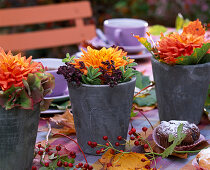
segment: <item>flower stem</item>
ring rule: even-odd
[[[85,155],[83,151],[77,142],[73,139],[66,135],[59,133],[57,133],[52,136],[54,136],[59,135],[67,138],[75,143],[79,148],[82,153],[87,164],[88,164],[88,162]]]

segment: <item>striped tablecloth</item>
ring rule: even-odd
[[[187,159],[183,159],[171,156],[169,158],[163,159],[159,157],[156,161],[157,161],[157,167],[163,167],[160,169],[169,170],[179,170],[177,169],[186,170],[191,170],[195,169],[192,165],[192,161],[195,157],[195,155],[191,154]],[[77,154],[76,161],[81,162],[85,162],[83,157],[78,148],[74,143],[70,141],[66,138],[58,137],[60,138],[51,138],[49,141],[52,145],[61,144],[65,146],[68,150],[75,151]],[[130,122],[137,130],[137,131],[141,131],[142,127],[144,127],[144,126],[149,128],[150,126],[149,124],[141,114],[138,114],[137,116],[133,118]],[[142,71],[152,79],[152,73],[150,60],[147,60],[139,63],[137,70]],[[210,126],[209,122],[202,121],[198,126],[200,129],[201,133],[208,141],[210,144]],[[159,110],[155,109],[154,110],[146,112],[144,113],[151,122],[153,126],[157,126],[159,123],[158,111]],[[96,162],[100,157],[101,156],[98,156],[86,155],[88,160],[89,164],[92,164]],[[45,140],[45,135],[46,137],[47,132],[43,132],[39,131],[37,137],[37,142],[39,142]],[[39,129],[42,129],[43,127],[47,127],[46,121],[44,120],[40,120],[39,127]],[[74,139],[76,139],[76,136],[70,136]],[[151,133],[149,137],[150,139],[152,134]]]

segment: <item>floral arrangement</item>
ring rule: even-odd
[[[66,62],[66,65],[59,68],[57,73],[63,75],[67,81],[78,86],[82,83],[84,84],[101,85],[110,85],[111,88],[119,83],[129,81],[135,75],[135,71],[132,67],[137,64],[133,62],[134,60],[128,58],[126,53],[122,48],[116,47],[111,47],[107,49],[105,47],[99,50],[93,49],[88,45],[87,51],[82,50],[83,54],[81,58],[70,57],[68,53],[67,56],[63,61]]]
[[[43,97],[47,94],[51,92],[51,91],[54,86],[54,77],[50,74],[45,72],[43,65],[32,60],[32,56],[27,59],[25,57],[21,57],[21,54],[13,55],[10,51],[6,54],[4,50],[0,48],[0,105],[7,110],[15,107],[19,107],[25,109],[33,109],[33,105],[42,101]]]
[[[183,31],[180,35],[176,32],[174,32],[170,34],[165,36],[162,33],[160,39],[155,45],[149,33],[148,34],[151,40],[147,40],[147,39],[143,37],[139,37],[138,35],[134,35],[138,40],[140,42],[151,52],[156,59],[162,62],[172,65],[178,64],[181,65],[186,65],[199,64],[203,63],[210,62],[210,45],[209,41],[205,40],[205,28],[204,28],[199,20],[195,20],[197,21],[189,22],[188,26],[183,27]],[[152,48],[152,46],[150,42],[152,42],[153,46]]]

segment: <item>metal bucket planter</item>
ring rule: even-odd
[[[155,89],[156,89],[157,102],[158,104],[159,117],[161,121],[163,120],[167,121],[172,120],[185,120],[197,124],[199,123],[202,115],[204,106],[205,100],[207,96],[208,86],[210,82],[210,63],[201,64],[195,65],[179,65],[171,66],[160,62],[152,57],[152,64],[153,74],[156,85]]]
[[[34,156],[34,147],[36,139],[37,132],[40,112],[40,108],[39,104],[34,105],[34,110],[26,110],[18,108],[14,108],[10,110],[5,110],[4,108],[0,107],[0,170],[30,170],[32,165],[32,163]]]
[[[121,136],[126,139],[127,135],[128,128],[131,111],[136,78],[132,78],[132,80],[128,82],[122,83],[112,88],[107,85],[91,85],[83,84],[79,87],[74,87],[69,83],[70,102],[71,101],[76,131],[78,142],[81,147],[85,153],[96,154],[96,150],[100,148],[94,148],[94,149],[87,145],[87,141],[94,141],[101,144],[105,144],[105,142],[102,138],[104,136],[108,136],[111,143],[114,144],[117,142],[117,136]],[[124,146],[118,146],[119,150],[124,148]]]

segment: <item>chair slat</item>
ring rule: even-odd
[[[25,33],[14,34],[4,35],[0,35],[0,46],[4,48],[6,50],[17,51],[35,49],[46,48],[59,46],[73,44],[77,44],[84,40],[92,39],[95,35],[95,29],[96,29],[94,25],[86,25],[88,26],[78,27],[74,27],[58,29],[41,31]]]
[[[0,27],[13,26],[23,25],[34,24],[43,23],[47,22],[62,21],[70,19],[83,18],[92,16],[91,6],[89,1],[82,1],[78,2],[73,2],[57,4],[29,7],[14,8],[8,9],[1,9],[0,12]]]

